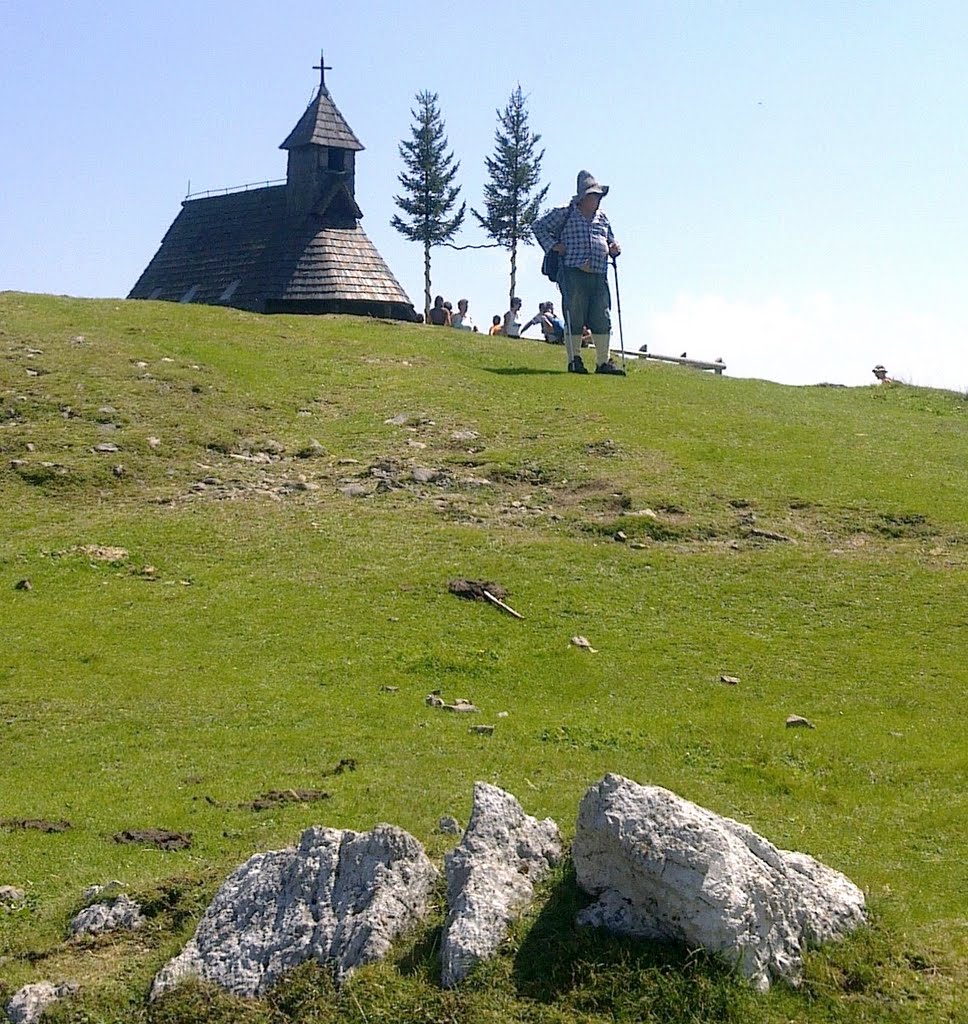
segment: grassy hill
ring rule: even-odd
[[[0,294],[0,882],[27,889],[27,907],[0,912],[0,983],[9,990],[39,978],[80,980],[84,997],[53,1014],[60,1021],[898,1021],[953,1021],[966,1014],[965,641],[968,622],[968,401],[960,394],[911,388],[791,388],[649,364],[632,366],[627,380],[566,375],[560,348],[347,318],[260,317],[236,311],[145,302],[93,301]],[[843,871],[867,891],[873,927],[840,946],[811,955],[804,989],[756,996],[704,957],[574,929],[579,896],[566,866],[496,960],[456,995],[436,987],[437,918],[386,964],[364,970],[339,994],[320,970],[302,969],[260,1005],[197,989],[144,1008],[152,973],[182,946],[222,876],[256,851],[290,845],[309,823],[363,829],[387,820],[412,831],[437,858],[454,842],[434,830],[443,813],[466,821],[474,779],[495,782],[571,834],[580,795],[607,770],[663,786]],[[67,944],[66,925],[87,885],[116,879],[147,903],[152,923],[136,936]],[[501,582],[524,621],[447,593],[454,576]],[[191,833],[191,848],[167,851],[113,841],[122,830],[149,828]],[[467,718],[426,706],[429,691],[473,700],[494,735],[470,735]],[[265,795],[290,789],[328,792],[313,803]],[[72,826],[56,833],[17,826],[38,819]],[[816,729],[785,729],[788,714],[806,715]],[[584,634],[597,654],[570,645]]]

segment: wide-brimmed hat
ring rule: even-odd
[[[577,176],[577,181],[576,198],[580,200],[589,194],[598,194],[604,197],[609,191],[609,186],[604,186],[599,183],[591,173],[586,170],[581,170]]]

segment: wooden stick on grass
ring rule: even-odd
[[[482,592],[486,598],[494,604],[518,619],[523,620],[524,617],[508,605],[484,589]]]

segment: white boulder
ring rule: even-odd
[[[396,827],[382,824],[365,833],[314,826],[303,833],[298,847],[255,855],[226,879],[184,950],[157,974],[150,994],[154,999],[190,976],[212,982],[247,998],[262,995],[283,973],[308,960],[333,963],[337,981],[344,981],[355,967],[384,957],[394,939],[428,913],[431,894],[439,874],[412,835]]]
[[[39,1021],[47,1008],[57,1001],[75,995],[79,989],[78,984],[72,982],[57,984],[47,981],[25,985],[15,993],[6,1006],[6,1013],[12,1024],[34,1024]]]
[[[611,931],[655,939],[671,939],[714,952],[733,962],[758,990],[767,990],[775,977],[797,986],[802,978],[803,948],[841,937],[865,922],[865,902],[863,892],[842,874],[803,854],[780,850],[746,826],[698,806],[661,787],[643,786],[611,773],[587,791],[580,806],[573,852],[578,884],[599,900],[579,914],[579,923],[603,927]]]
[[[124,893],[115,898],[104,902],[95,903],[79,912],[71,921],[69,930],[72,937],[79,937],[85,935],[99,935],[103,933],[124,930],[137,930],[146,923],[141,911],[141,907]]]
[[[459,983],[477,963],[493,955],[505,937],[509,924],[532,902],[535,884],[561,859],[562,847],[558,826],[550,819],[540,821],[526,814],[514,796],[492,785],[477,781],[474,786],[473,811],[460,845],[445,857],[449,912],[442,938],[442,985],[449,988]]]

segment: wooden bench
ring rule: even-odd
[[[682,357],[669,356],[648,352],[644,347],[638,351],[626,350],[624,356],[642,359],[648,359],[672,363],[706,371],[711,371],[720,376],[726,368],[726,364],[720,360],[711,362]],[[610,351],[617,354],[621,351],[613,346]]]

